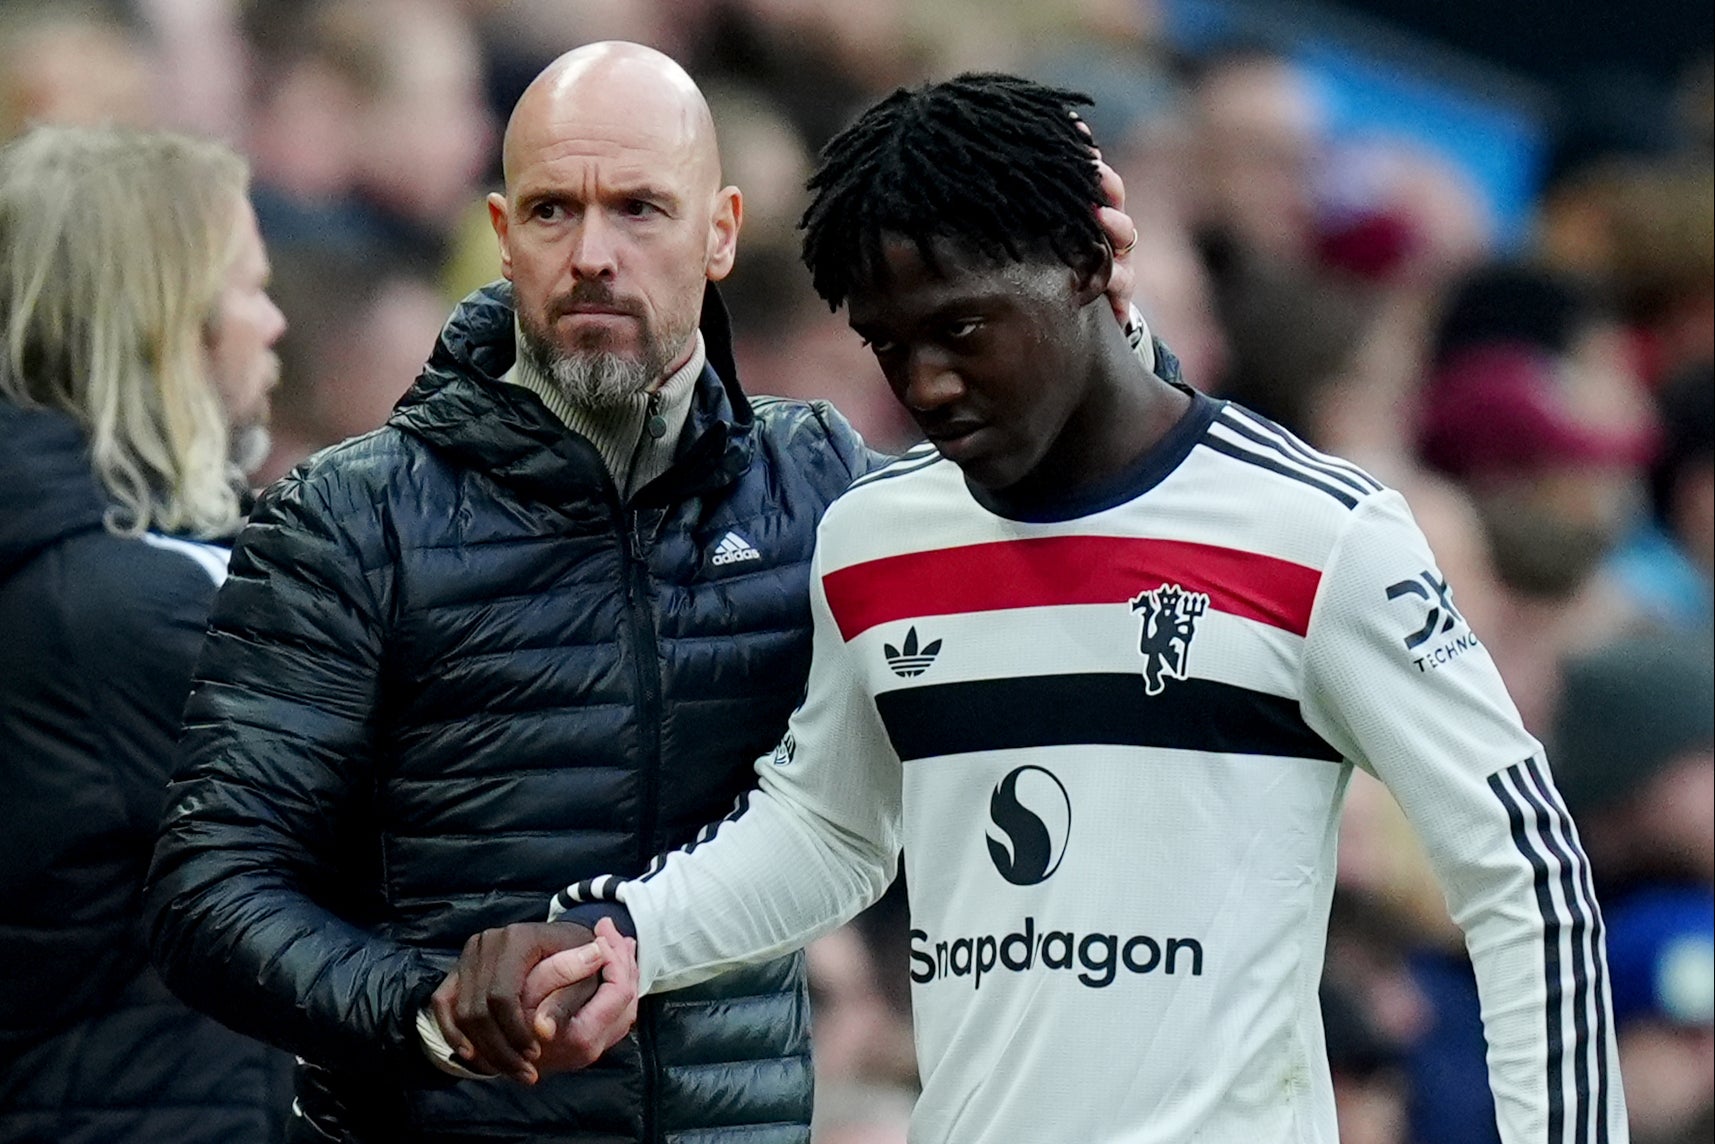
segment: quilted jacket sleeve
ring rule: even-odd
[[[818,424],[826,435],[828,448],[846,472],[846,483],[882,466],[894,458],[868,446],[847,419],[830,402],[818,400],[809,403]]]
[[[366,904],[351,897],[353,863],[381,861],[355,842],[368,823],[389,574],[379,510],[363,496],[323,479],[295,475],[270,490],[237,543],[228,580],[217,596],[188,706],[178,762],[146,890],[145,911],[153,957],[168,983],[183,999],[235,1028],[326,1066],[370,1071],[409,1061],[423,1068],[411,1018],[451,961],[377,937],[361,924]]]

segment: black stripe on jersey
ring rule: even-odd
[[[565,887],[554,896],[560,910],[565,911],[576,905],[601,901],[618,901],[617,890],[622,884],[622,879],[612,875],[601,875]],[[638,881],[646,881],[660,873],[672,853],[689,853],[713,838],[724,824],[738,819],[748,809],[751,793],[747,791],[736,800],[735,807],[726,817],[704,826],[693,839],[679,850],[657,855]]]
[[[1532,867],[1535,896],[1544,927],[1544,965],[1546,992],[1547,1080],[1547,1098],[1549,1114],[1549,1144],[1565,1144],[1565,1116],[1563,1086],[1564,1050],[1562,1030],[1563,977],[1561,967],[1560,939],[1561,923],[1553,903],[1548,864],[1528,834],[1522,802],[1507,785],[1506,778],[1514,777],[1520,767],[1490,775],[1489,786],[1505,808],[1515,846]]]
[[[1603,925],[1594,896],[1589,864],[1582,851],[1574,823],[1537,759],[1532,757],[1523,764],[1528,781],[1518,783],[1523,794],[1537,813],[1538,830],[1562,865],[1561,890],[1568,903],[1575,903],[1572,931],[1577,989],[1574,1001],[1578,1043],[1577,1113],[1580,1142],[1590,1140],[1588,1127],[1593,1087],[1597,1144],[1608,1144],[1607,1001],[1603,984],[1606,975]],[[1594,1009],[1596,1026],[1592,1037],[1589,1025],[1589,1010]],[[1544,822],[1552,822],[1553,830],[1544,829]]]
[[[658,875],[665,866],[672,853],[689,853],[713,839],[724,825],[740,818],[748,809],[752,791],[746,791],[736,800],[734,809],[723,818],[703,827],[691,841],[675,851],[661,854],[656,857],[642,876],[636,879],[641,882],[648,881]]]
[[[1597,1144],[1610,1144],[1610,1122],[1611,1118],[1609,1076],[1611,1008],[1608,992],[1610,987],[1605,948],[1605,926],[1596,899],[1590,862],[1581,863],[1581,883],[1593,922],[1591,943],[1594,953],[1595,982],[1593,986],[1596,1005],[1597,1025],[1594,1050],[1598,1081],[1596,1105]],[[1577,846],[1577,836],[1574,832],[1573,843]]]
[[[1363,496],[1373,491],[1362,484],[1349,474],[1328,468],[1295,455],[1285,444],[1244,423],[1229,414],[1223,413],[1219,423],[1229,431],[1239,434],[1260,447],[1273,451],[1289,465],[1301,471],[1307,470],[1307,475],[1314,475],[1343,486]]]
[[[1342,756],[1304,723],[1297,701],[1204,679],[1169,680],[1160,695],[1148,696],[1141,672],[1017,677],[895,689],[877,695],[876,705],[899,758],[909,760],[981,751],[1069,745],[1119,745],[1251,755],[1270,755],[1338,761]]]
[[[1226,426],[1240,432],[1261,444],[1266,444],[1281,452],[1291,460],[1337,481],[1364,495],[1381,491],[1383,486],[1368,474],[1347,462],[1315,451],[1288,431],[1269,419],[1242,407],[1235,407],[1229,404],[1220,419]]]
[[[1335,499],[1349,509],[1358,506],[1356,498],[1343,489],[1289,466],[1275,457],[1252,451],[1210,433],[1201,441],[1203,445],[1223,454],[1289,478],[1316,489]]]
[[[610,875],[601,875],[565,887],[556,896],[556,901],[561,911],[567,910],[578,904],[617,900],[615,893],[620,883],[619,879]]]
[[[1605,1046],[1590,1039],[1586,1011],[1592,987],[1600,994],[1600,978],[1592,976],[1587,936],[1591,931],[1590,918],[1576,888],[1582,880],[1577,867],[1587,865],[1574,840],[1570,852],[1561,846],[1550,825],[1558,821],[1565,836],[1572,840],[1570,820],[1557,801],[1535,796],[1527,775],[1541,779],[1534,760],[1528,760],[1489,777],[1489,786],[1506,810],[1515,846],[1532,868],[1535,896],[1543,922],[1543,953],[1546,993],[1547,1093],[1550,1144],[1591,1144],[1589,1116],[1592,1080],[1605,1091]],[[1566,926],[1553,897],[1557,883],[1570,920],[1575,1042],[1571,1053],[1576,1101],[1573,1137],[1567,1137],[1564,1080],[1568,1057],[1562,1008],[1565,999],[1566,975],[1562,962],[1561,935]],[[1604,1100],[1597,1108],[1605,1123],[1607,1111]]]
[[[1383,491],[1385,486],[1358,465],[1345,459],[1318,450],[1276,422],[1248,408],[1230,406],[1245,420],[1278,438],[1288,449],[1302,457],[1308,462],[1313,462],[1327,469],[1340,471],[1356,479],[1371,492]]]
[[[1572,1116],[1577,1144],[1590,1144],[1589,1122],[1592,1079],[1587,1068],[1590,1049],[1590,1022],[1588,1009],[1591,983],[1589,969],[1590,960],[1587,943],[1590,926],[1577,884],[1576,866],[1555,834],[1557,816],[1537,795],[1523,772],[1517,772],[1514,781],[1533,814],[1537,837],[1557,864],[1560,897],[1570,917],[1570,938],[1573,979],[1572,1011],[1573,1023],[1573,1050],[1570,1058],[1574,1085],[1574,1108]]]
[[[868,485],[886,479],[910,474],[925,468],[944,459],[940,453],[931,446],[919,446],[879,469],[856,479],[848,486],[847,491]],[[925,448],[929,449],[927,453],[918,451]]]

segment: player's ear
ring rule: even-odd
[[[1112,251],[1103,243],[1089,248],[1071,265],[1076,303],[1081,307],[1104,297],[1113,274],[1114,260]]]

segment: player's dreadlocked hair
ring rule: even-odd
[[[897,91],[874,106],[822,148],[820,165],[807,184],[814,197],[799,225],[804,232],[803,256],[819,295],[837,310],[855,285],[882,265],[881,240],[884,232],[913,240],[926,263],[935,266],[930,240],[944,237],[985,256],[1023,261],[1027,253],[1050,252],[1072,266],[1085,266],[1106,243],[1094,211],[1102,199],[1090,144],[1072,116],[1073,109],[1093,102],[1088,96],[1003,74],[966,74],[950,81]]]

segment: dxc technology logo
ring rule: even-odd
[[[1013,770],[995,787],[990,800],[987,842],[991,857],[1001,876],[1014,885],[1027,886],[1042,883],[1056,872],[1067,850],[1071,823],[1071,804],[1065,788],[1053,774],[1038,766],[1026,765]]]

